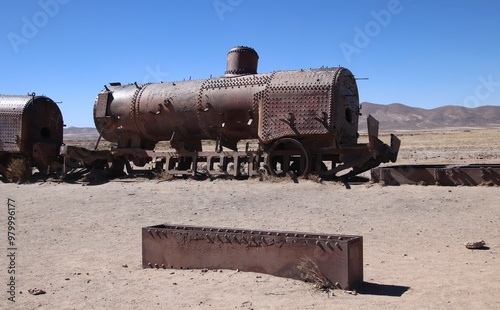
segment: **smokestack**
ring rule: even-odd
[[[231,76],[251,74],[257,74],[258,56],[257,52],[252,48],[244,46],[236,46],[229,51],[227,55],[227,64],[225,74],[225,76]]]

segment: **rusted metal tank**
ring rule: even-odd
[[[226,74],[222,77],[203,80],[170,82],[140,85],[136,84],[121,85],[116,83],[112,84],[99,94],[95,105],[94,114],[96,126],[106,140],[118,143],[118,147],[132,147],[151,148],[159,141],[171,141],[180,148],[182,144],[188,151],[201,150],[201,140],[207,139],[216,140],[220,139],[223,146],[234,150],[238,141],[242,139],[259,139],[265,143],[287,136],[314,137],[315,142],[323,142],[330,146],[334,144],[332,133],[340,144],[356,144],[357,134],[359,103],[355,79],[351,72],[345,68],[281,71],[264,74],[256,74],[256,53],[253,49],[238,47],[229,52]]]
[[[4,174],[8,159],[14,156],[25,156],[33,160],[33,164],[40,168],[45,167],[55,161],[59,153],[59,149],[63,142],[63,118],[60,110],[56,103],[51,99],[45,96],[37,96],[34,94],[28,96],[8,95],[0,95],[0,164]]]
[[[243,139],[257,139],[263,152],[267,154],[267,164],[271,172],[293,170],[299,174],[314,171],[334,174],[343,169],[353,168],[366,169],[382,162],[395,161],[400,143],[394,136],[395,145],[387,146],[377,139],[378,123],[373,118],[370,145],[357,145],[360,109],[357,85],[354,76],[348,69],[340,67],[303,70],[277,71],[271,73],[257,74],[258,55],[253,48],[238,46],[229,51],[225,74],[220,77],[201,80],[154,83],[140,85],[136,83],[124,85],[112,83],[98,94],[94,107],[94,118],[97,129],[105,140],[117,143],[119,151],[138,149],[153,150],[158,141],[169,141],[178,152],[202,152],[201,140],[216,140],[216,152],[221,152],[223,147],[237,151],[237,142]],[[338,163],[348,163],[340,169],[334,169]],[[331,163],[327,167],[325,160]]]

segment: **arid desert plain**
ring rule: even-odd
[[[272,182],[255,179],[241,180],[211,180],[176,179],[172,181],[140,178],[116,179],[103,184],[40,182],[29,184],[0,183],[0,196],[4,205],[0,221],[2,233],[0,275],[2,286],[0,309],[314,309],[500,309],[500,190],[499,186],[457,187],[419,186],[385,186],[370,183],[354,184],[350,190],[336,182],[315,182],[308,180]],[[310,283],[263,274],[230,270],[208,270],[142,269],[141,228],[162,223],[335,234],[358,235],[363,236],[363,255],[364,283],[355,291],[336,290],[325,292],[315,289]],[[462,163],[500,163],[500,129],[455,128],[442,130],[396,132],[403,142],[397,164]],[[15,229],[15,274],[10,273],[8,230],[12,225]],[[483,239],[487,246],[479,251],[465,248],[464,243]],[[15,276],[15,302],[10,301],[9,283],[11,276]],[[15,222],[8,223],[8,202],[15,206]],[[29,291],[35,289],[44,290],[45,294],[33,295]]]

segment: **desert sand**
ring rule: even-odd
[[[0,183],[0,197],[4,205],[0,225],[3,234],[0,277],[3,286],[0,309],[333,309],[500,309],[500,187],[383,186],[369,183],[355,184],[349,189],[336,182],[315,182],[308,180],[273,182],[262,182],[257,179],[241,180],[206,180],[178,179],[168,182],[130,177],[101,184],[42,182],[27,184]],[[363,236],[364,282],[354,293],[336,289],[329,293],[316,290],[310,283],[263,274],[225,270],[203,272],[199,270],[142,269],[141,228],[161,223],[357,235]],[[499,129],[480,131],[466,129],[437,135],[431,132],[404,133],[399,164],[458,162],[500,162]],[[15,284],[16,288],[15,303],[8,300],[8,275],[7,207],[8,199],[15,201]],[[483,239],[487,248],[480,250],[466,249],[463,243]],[[28,291],[35,288],[45,290],[46,294],[32,295]]]

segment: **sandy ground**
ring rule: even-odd
[[[368,308],[401,309],[500,309],[500,187],[459,187],[413,186],[385,187],[375,184],[354,185],[348,190],[341,184],[329,182],[317,183],[310,181],[269,183],[256,180],[176,180],[169,182],[139,179],[127,179],[94,186],[79,184],[38,183],[26,185],[0,183],[0,197],[4,206],[0,221],[0,229],[3,235],[0,274],[2,288],[0,309],[258,309],[363,309]],[[155,270],[142,268],[141,227],[167,223],[178,224],[362,235],[364,244],[364,283],[354,295],[338,290],[333,291],[333,295],[318,291],[305,282],[261,274],[223,270],[204,272],[197,270]],[[16,288],[15,303],[8,301],[9,277],[7,199],[15,200],[15,284]],[[402,164],[412,161],[411,153],[420,157],[445,156],[447,143],[441,142],[441,152],[421,143],[402,150]],[[488,149],[466,145],[472,148],[459,154],[465,161],[480,162],[475,152],[483,152],[491,162],[499,162],[498,148]],[[463,243],[484,239],[488,248],[484,250],[468,250]],[[43,289],[47,294],[33,295],[27,291],[34,288]],[[428,141],[420,136],[414,141]]]

